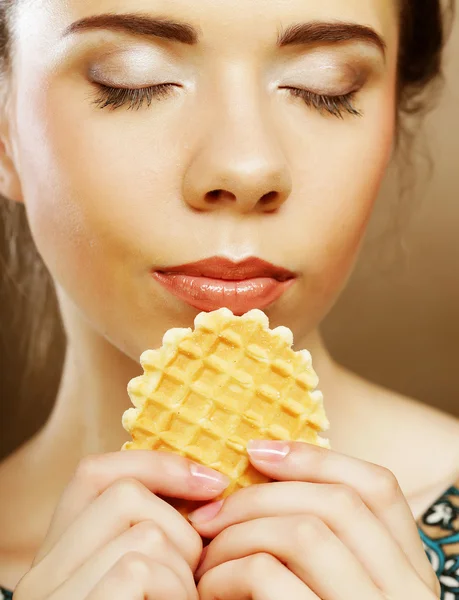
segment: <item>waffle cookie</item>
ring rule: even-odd
[[[134,406],[123,414],[123,426],[132,435],[132,441],[124,443],[123,450],[142,449],[174,452],[230,476],[231,482],[222,498],[243,487],[269,480],[251,466],[246,449],[249,439],[293,440],[329,447],[329,442],[318,434],[330,426],[324,410],[322,393],[317,390],[318,378],[313,369],[310,353],[306,350],[293,352],[293,333],[283,326],[271,331],[267,317],[262,311],[253,310],[238,318],[229,310],[224,308],[210,313],[200,313],[195,320],[195,329],[172,329],[165,333],[161,349],[144,351],[140,359],[145,373],[129,382],[128,392]],[[171,501],[184,515],[197,507],[197,502]]]

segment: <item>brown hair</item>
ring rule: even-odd
[[[60,378],[65,347],[65,342],[52,280],[33,242],[23,205],[0,198],[0,309],[2,313],[0,336],[2,363],[2,396],[4,400],[2,423],[10,423],[13,419],[18,425],[0,433],[0,458],[40,428],[52,408]],[[451,21],[454,0],[447,0],[447,5],[443,6],[441,0],[401,0],[401,32],[399,66],[399,116],[422,114],[429,106],[427,94],[435,81],[440,81],[442,52],[446,35],[445,23]],[[20,0],[0,0],[0,64],[3,82],[6,87],[11,54],[10,26]],[[14,415],[7,412],[14,409]]]

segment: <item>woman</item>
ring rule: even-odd
[[[54,280],[68,343],[64,372],[53,413],[43,430],[1,465],[0,530],[2,534],[0,581],[20,600],[213,598],[302,599],[431,600],[441,592],[415,523],[457,478],[459,427],[455,419],[358,379],[335,364],[325,349],[317,328],[349,276],[397,135],[400,114],[416,106],[421,90],[439,74],[443,35],[439,1],[321,0],[173,0],[4,0],[5,100],[1,123],[1,193],[12,201],[25,204],[33,239]],[[126,438],[119,421],[128,403],[125,384],[139,373],[138,358],[144,349],[159,346],[165,329],[190,325],[196,313],[226,305],[239,314],[253,307],[264,308],[274,324],[292,328],[298,348],[310,348],[326,400],[333,452],[300,444],[280,445],[254,441],[248,450],[255,466],[278,482],[238,492],[222,505],[210,502],[228,485],[223,476],[174,456],[151,452],[117,453]],[[188,524],[162,497],[208,500]],[[437,572],[450,583],[454,576],[450,556]],[[213,540],[203,554],[201,536]],[[456,509],[449,494],[450,518]]]

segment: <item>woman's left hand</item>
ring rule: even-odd
[[[194,526],[202,536],[212,539],[196,575],[201,600],[221,599],[298,600],[431,600],[440,598],[439,583],[424,550],[413,515],[394,475],[385,468],[314,446],[300,443],[254,442],[248,446],[252,464],[261,472],[276,481],[239,490],[222,503],[211,504],[201,508],[191,516]]]

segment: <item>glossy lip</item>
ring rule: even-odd
[[[237,262],[232,261],[226,258],[218,257],[213,257],[197,262],[158,270],[157,272],[167,275],[172,273],[198,277],[203,277],[231,281],[240,281],[254,278],[267,277],[281,281],[285,281],[289,279],[295,278],[295,273],[281,267],[276,266],[261,259],[253,257]]]
[[[276,266],[261,259],[253,257],[237,262],[222,257],[213,257],[198,262],[157,270],[153,272],[154,279],[171,293],[194,308],[204,311],[210,311],[225,307],[229,308],[235,314],[240,315],[254,308],[264,309],[282,296],[285,292],[295,282],[296,274],[282,267]]]

